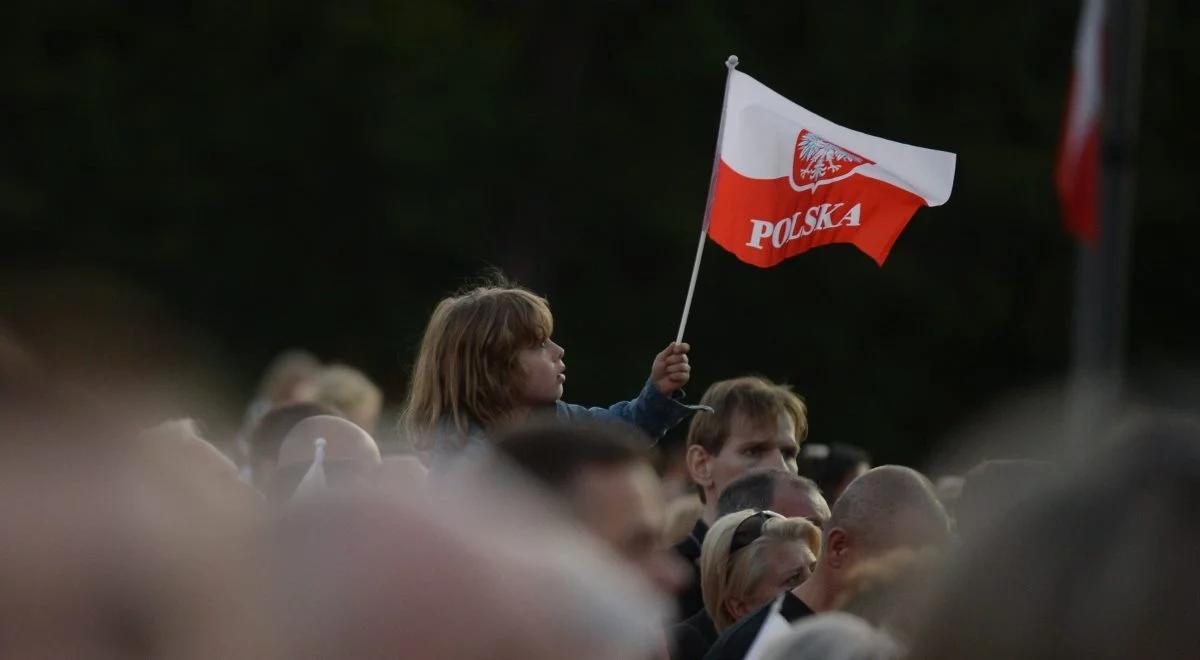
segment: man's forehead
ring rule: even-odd
[[[790,508],[791,512],[778,511],[784,515],[808,517],[814,515],[829,517],[829,510],[822,497],[802,484],[782,480],[776,484],[773,500],[777,509]]]
[[[755,417],[736,412],[730,423],[728,440],[740,443],[769,441],[787,445],[797,445],[793,421],[787,414],[781,413],[769,419],[761,417]]]
[[[585,469],[576,477],[576,489],[587,504],[623,508],[640,505],[639,509],[650,509],[652,513],[657,509],[662,508],[661,485],[657,476],[649,466],[638,464],[629,464],[624,466]]]

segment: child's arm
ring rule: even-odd
[[[666,432],[698,410],[712,410],[705,406],[685,405],[678,400],[682,397],[682,388],[690,378],[690,364],[687,354],[690,349],[689,344],[672,342],[667,348],[656,356],[649,378],[639,394],[632,400],[619,402],[607,408],[588,408],[559,401],[556,405],[556,414],[560,419],[571,420],[589,419],[620,420],[637,426],[655,440],[661,438]]]

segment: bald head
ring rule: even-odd
[[[278,463],[266,489],[268,500],[277,504],[288,500],[314,461],[316,440],[325,439],[324,472],[328,485],[336,486],[360,483],[375,471],[381,463],[380,452],[373,438],[360,427],[342,418],[328,415],[321,415],[303,419],[287,433],[280,448]]]
[[[943,544],[949,537],[949,521],[944,509],[938,500],[932,484],[921,474],[907,467],[888,465],[869,470],[851,483],[833,506],[829,528],[842,528],[853,544],[860,549],[860,554],[873,555],[901,547],[917,547]]]
[[[342,418],[330,415],[318,415],[301,420],[286,435],[280,449],[278,463],[280,468],[296,465],[310,465],[314,457],[314,443],[319,437],[326,440],[326,460],[332,462],[351,462],[371,464],[380,464],[381,458],[377,444],[367,432],[353,423]]]

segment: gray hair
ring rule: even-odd
[[[804,489],[819,496],[821,492],[816,483],[810,479],[782,469],[762,469],[751,471],[727,485],[718,497],[717,510],[718,517],[746,509],[760,511],[774,508],[775,491],[781,483]]]

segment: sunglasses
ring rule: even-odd
[[[767,510],[756,513],[742,521],[734,531],[730,545],[729,556],[746,547],[762,536],[763,529],[768,518],[784,518],[780,514]]]

